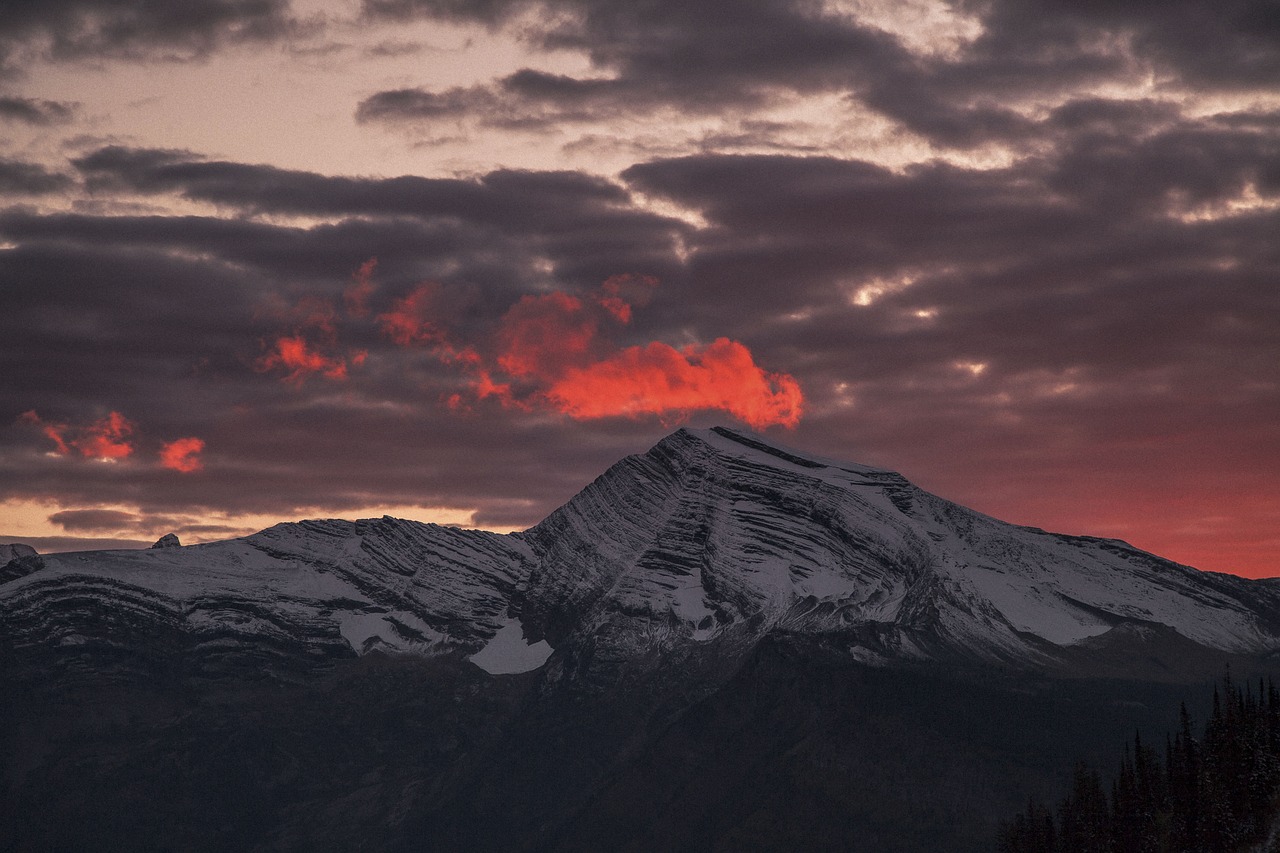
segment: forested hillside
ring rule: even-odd
[[[1228,673],[1214,690],[1211,714],[1198,733],[1184,703],[1178,731],[1166,736],[1163,751],[1143,742],[1139,734],[1126,746],[1108,790],[1099,771],[1081,763],[1076,768],[1070,793],[1053,808],[1031,801],[1026,810],[1001,827],[998,849],[1004,853],[1231,853],[1238,851],[1280,852],[1280,835],[1274,827],[1280,781],[1280,692],[1270,680],[1244,686],[1237,685]]]

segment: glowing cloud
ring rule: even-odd
[[[462,346],[452,341],[440,314],[441,285],[422,283],[377,318],[384,335],[400,346],[427,346],[444,362],[458,365],[465,379],[468,396],[475,400],[494,399],[505,407],[527,410],[550,409],[577,419],[653,416],[681,419],[698,410],[723,410],[757,429],[775,425],[796,426],[803,410],[803,395],[794,377],[762,370],[744,344],[723,337],[706,346],[689,346],[679,350],[663,342],[620,348],[602,330],[630,323],[634,301],[646,301],[657,280],[629,275],[609,278],[596,293],[581,297],[561,292],[525,296],[509,308],[492,332],[482,339]],[[444,398],[451,409],[467,409],[467,400],[461,392]]]
[[[559,375],[571,367],[590,361],[594,349],[598,350],[598,319],[579,298],[554,291],[546,295],[525,296],[506,312],[497,336],[498,346],[497,361],[502,370],[514,377],[528,377],[543,379]]]
[[[54,443],[56,455],[72,455],[72,449],[78,450],[83,457],[104,460],[118,460],[130,456],[135,449],[128,439],[134,431],[134,424],[118,412],[112,411],[106,416],[85,426],[77,427],[62,423],[44,421],[33,409],[19,415],[19,422],[30,424],[39,428],[43,435]]]
[[[293,304],[276,303],[267,310],[269,314],[292,328],[290,333],[277,335],[264,354],[254,361],[254,367],[260,373],[279,368],[286,372],[281,381],[297,385],[303,384],[307,378],[317,375],[331,380],[342,381],[348,378],[349,368],[363,364],[367,357],[367,351],[353,349],[343,350],[339,344],[340,326],[352,318],[363,318],[369,314],[368,301],[376,289],[371,277],[378,261],[373,257],[359,267],[353,275],[353,282],[343,291],[343,313],[332,299],[306,295]]]
[[[160,462],[163,467],[183,473],[193,473],[203,469],[203,464],[198,456],[205,448],[204,440],[194,437],[184,437],[164,444],[160,452]]]
[[[70,449],[64,437],[68,428],[66,424],[46,422],[33,410],[29,410],[19,415],[19,421],[31,424],[39,428],[45,436],[54,442],[57,454],[66,455],[70,453]]]
[[[348,375],[348,364],[345,358],[329,356],[311,347],[306,339],[300,334],[278,338],[272,350],[257,360],[255,364],[259,371],[264,372],[279,367],[288,371],[283,381],[299,384],[303,383],[309,376],[318,374],[330,379],[345,380]],[[358,360],[363,362],[363,354],[357,353]]]
[[[135,448],[127,439],[134,432],[134,425],[118,412],[112,411],[105,417],[95,422],[82,430],[80,436],[69,443],[75,447],[86,457],[107,460],[121,459],[130,456]]]
[[[561,411],[577,419],[624,415],[684,413],[700,409],[722,409],[757,429],[779,424],[792,428],[798,424],[804,400],[798,383],[791,375],[768,373],[756,365],[750,351],[740,343],[722,337],[706,347],[689,346],[679,351],[664,343],[653,342],[643,347],[631,347],[583,368],[572,368],[545,391],[545,396]]]
[[[116,461],[134,455],[135,447],[131,438],[137,430],[135,424],[119,412],[113,410],[106,416],[87,425],[79,426],[44,421],[33,409],[19,415],[18,422],[33,425],[55,444],[55,455],[74,456],[73,449],[85,458],[106,461]],[[163,443],[159,455],[159,462],[162,467],[186,473],[201,470],[203,466],[199,457],[206,444],[201,438],[187,437]]]
[[[437,321],[440,286],[432,282],[425,282],[418,285],[407,295],[394,301],[391,311],[378,315],[377,320],[384,335],[401,347],[416,344],[437,344],[445,341],[444,332]]]

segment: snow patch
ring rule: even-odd
[[[510,618],[479,652],[468,659],[490,674],[514,674],[528,672],[541,667],[554,650],[544,639],[530,645],[525,638],[519,620]]]

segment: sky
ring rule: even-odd
[[[1062,0],[704,0],[44,0],[0,5],[0,539],[50,551],[143,546],[172,531],[186,544],[242,535],[285,519],[390,515],[507,531],[533,525],[624,455],[643,451],[679,426],[730,425],[809,452],[895,469],[929,491],[1005,520],[1066,533],[1114,537],[1191,566],[1255,577],[1280,574],[1280,9],[1273,0],[1083,2]]]

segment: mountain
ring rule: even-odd
[[[981,849],[998,819],[1025,805],[1025,789],[1060,785],[1054,763],[1168,719],[1178,683],[1213,678],[1226,661],[1247,672],[1268,670],[1280,649],[1280,583],[1198,572],[1113,540],[1066,536],[1002,522],[929,494],[895,473],[782,448],[755,436],[718,428],[677,431],[646,453],[623,459],[530,531],[505,535],[390,519],[284,523],[242,539],[194,546],[39,556],[17,550],[0,570],[0,672],[6,818],[14,831],[11,848],[88,843],[134,849],[347,849],[376,837],[379,848],[518,849],[839,849],[853,837],[870,850]]]

